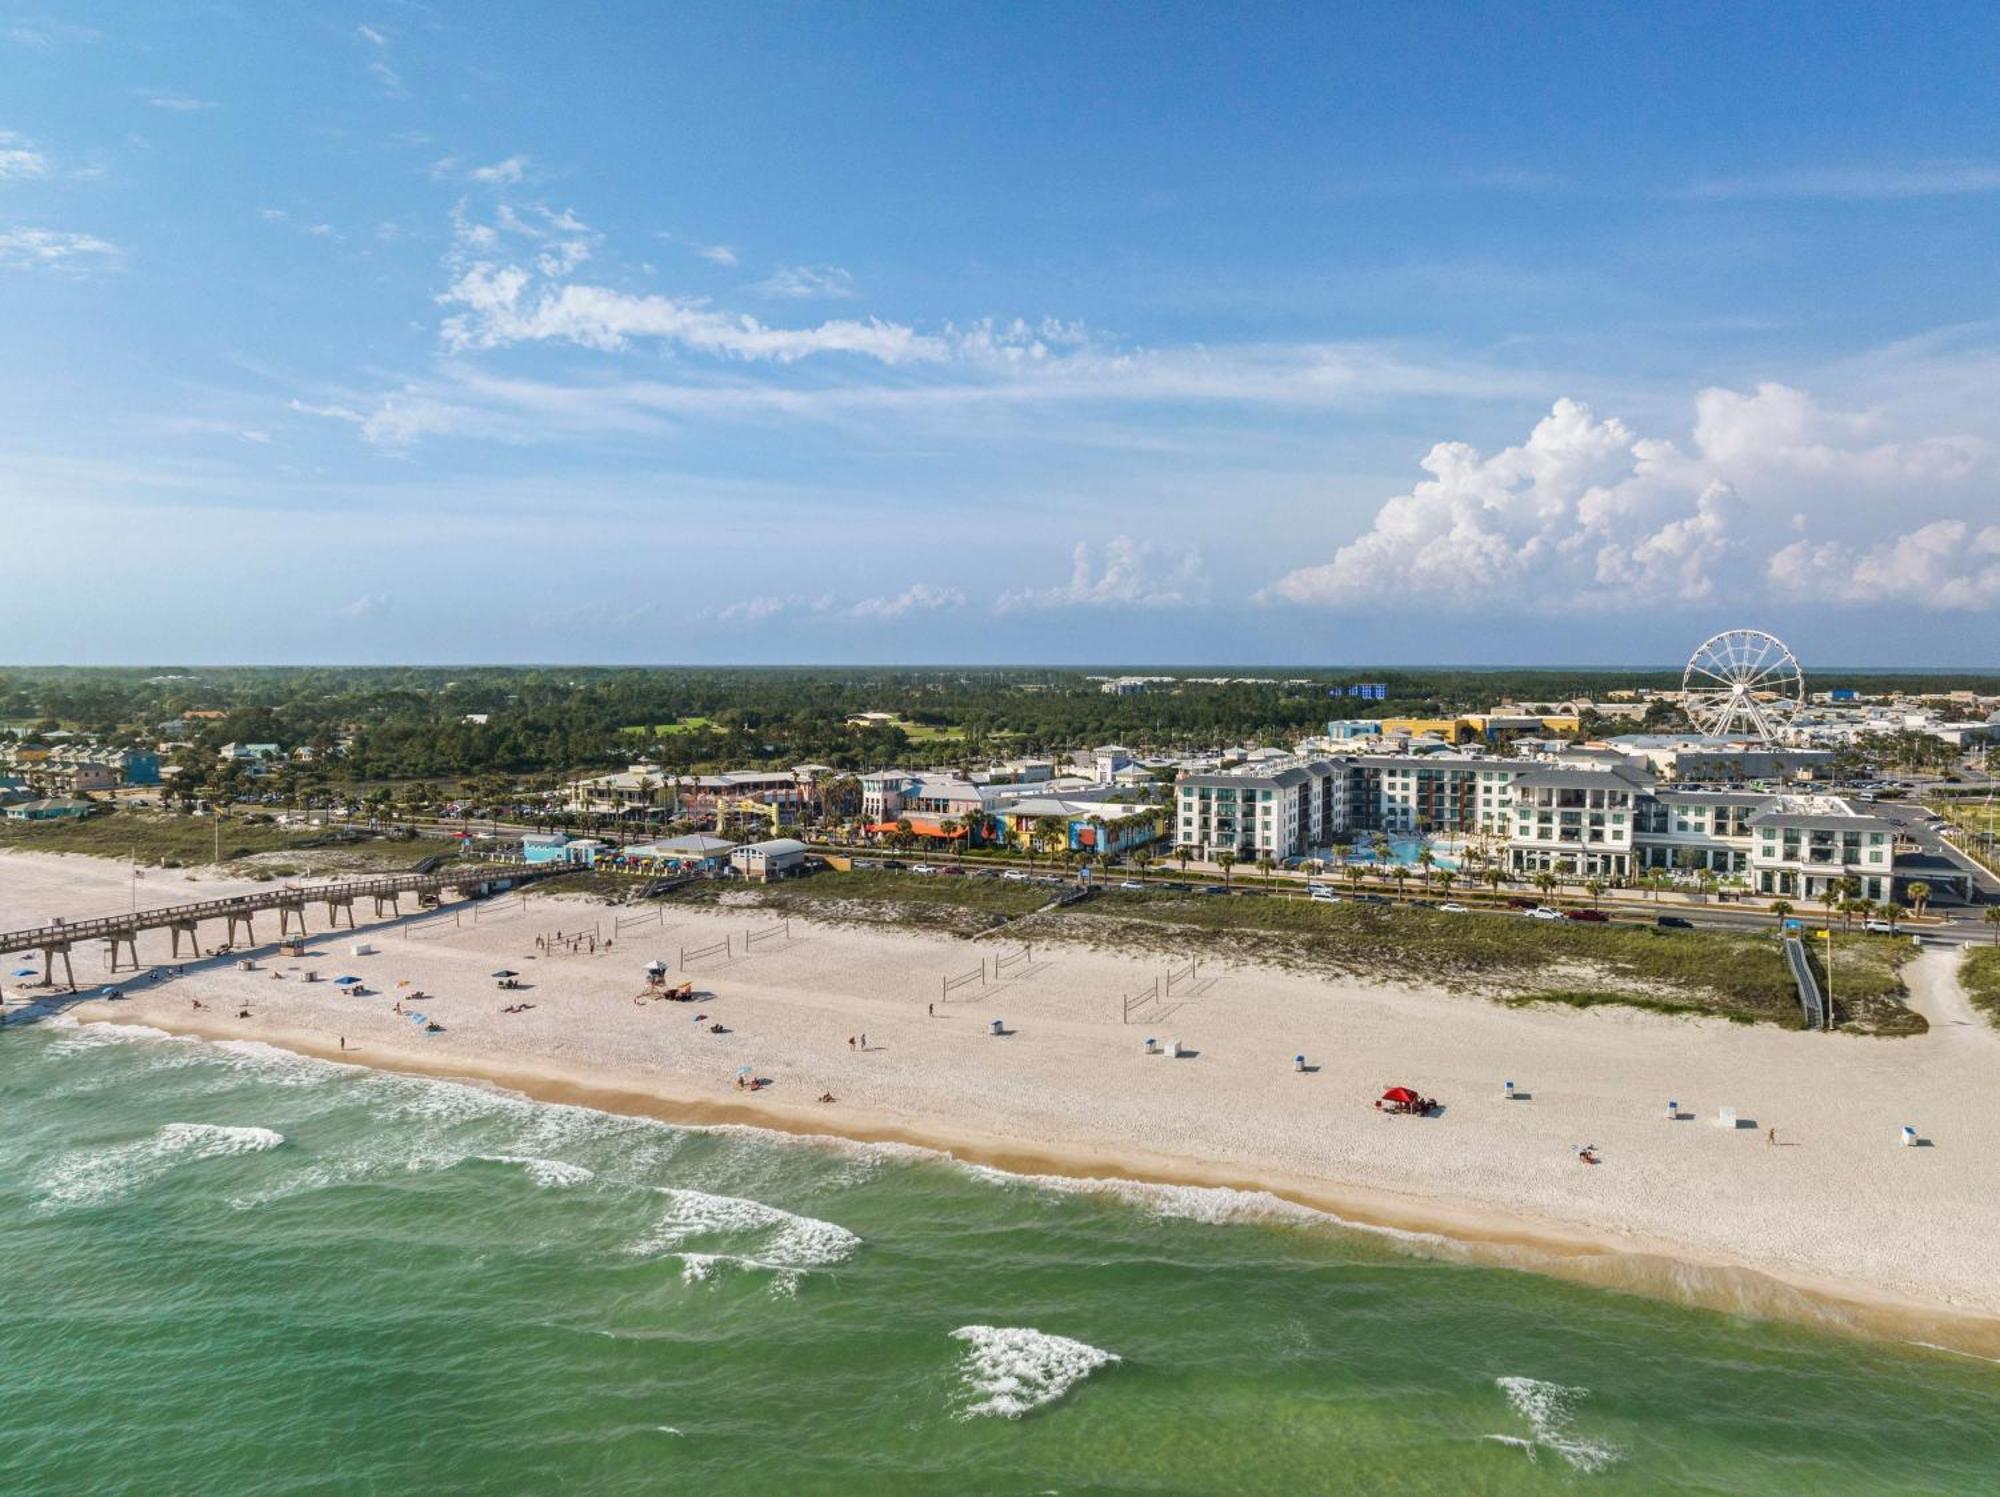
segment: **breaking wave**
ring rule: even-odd
[[[1503,1376],[1495,1379],[1513,1408],[1530,1427],[1529,1437],[1495,1433],[1487,1439],[1523,1450],[1534,1461],[1541,1450],[1551,1451],[1577,1470],[1588,1473],[1602,1470],[1619,1461],[1622,1452],[1609,1443],[1589,1440],[1573,1432],[1576,1405],[1588,1396],[1588,1390],[1520,1376]]]
[[[967,1343],[960,1371],[965,1393],[960,1418],[997,1417],[1016,1419],[1057,1400],[1099,1368],[1122,1361],[1118,1355],[1083,1342],[1030,1328],[970,1325],[951,1332],[953,1339]]]
[[[38,1182],[44,1206],[55,1208],[108,1204],[179,1166],[201,1160],[270,1150],[285,1142],[282,1134],[266,1128],[192,1123],[169,1123],[147,1138],[105,1149],[69,1154],[55,1164]]]

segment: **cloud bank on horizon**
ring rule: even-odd
[[[1413,18],[1263,20],[1220,48],[1169,12],[1113,70],[1155,122],[1205,120],[1200,142],[1099,109],[1044,17],[1009,17],[1006,44],[965,65],[968,18],[818,17],[784,35],[772,16],[707,14],[684,35],[659,18],[591,19],[551,43],[446,4],[425,18],[136,21],[146,66],[87,27],[15,26],[0,41],[22,82],[0,112],[0,374],[11,411],[0,476],[21,525],[63,528],[81,556],[16,638],[25,659],[156,659],[165,618],[190,659],[1659,659],[1703,623],[1780,622],[1824,657],[2000,662],[1972,621],[2000,613],[2000,334],[1979,275],[2000,229],[2000,128],[1940,107],[1984,88],[1957,39],[1865,22],[1759,103],[1731,86],[1774,67],[1767,26],[1704,33],[1633,17],[1553,58],[1510,36],[1466,37],[1452,71],[1468,112],[1501,111],[1481,148],[1392,106]],[[1799,122],[1849,49],[1924,70],[1928,98],[1852,100],[1852,138]],[[958,58],[952,129],[920,80]],[[1654,47],[1660,75],[1633,75],[1616,32]],[[1337,57],[1344,92],[1281,54]],[[260,51],[288,59],[283,84],[255,82]],[[858,65],[829,77],[817,59],[837,43]],[[1603,109],[1642,88],[1652,107]]]

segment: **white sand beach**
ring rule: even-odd
[[[657,908],[594,954],[538,950],[538,934],[612,929],[618,910],[572,898],[517,895],[418,916],[313,938],[303,959],[260,946],[254,973],[222,958],[67,1009],[75,1018],[150,1025],[173,1032],[252,1039],[358,1063],[486,1080],[537,1096],[694,1122],[739,1123],[929,1146],[1008,1169],[1264,1189],[1359,1222],[1450,1239],[1423,1247],[1758,1312],[1818,1318],[1986,1351],[2000,1350],[1999,1038],[1964,1005],[1950,952],[1925,952],[1909,971],[1930,1034],[1891,1041],[1609,1010],[1519,1010],[1425,987],[1330,981],[1255,966],[1208,965],[1174,1000],[1123,1023],[1120,1000],[1167,970],[1163,957],[1048,945],[998,980],[939,997],[940,980],[1019,949],[1016,942],[806,924],[742,950],[744,933],[773,925],[765,912]],[[123,864],[8,852],[0,857],[0,930],[124,909],[132,896]],[[680,981],[679,951],[728,938],[737,954],[692,964],[696,1004],[634,1000],[655,957]],[[139,891],[147,906],[214,896],[254,885],[150,873]],[[1370,1105],[1388,1084],[1410,1084],[1445,1104],[1431,1118],[1386,1117]],[[79,984],[103,983],[99,953],[77,950]],[[432,1035],[392,1009],[400,1000],[444,1026]],[[1192,1052],[1179,1060],[1143,1053],[1149,1035]],[[167,962],[165,933],[141,941],[142,960]],[[731,1084],[743,1066],[771,1084],[749,1095]],[[368,991],[352,997],[325,980],[351,972]],[[520,971],[521,990],[497,991],[491,972]],[[1741,1126],[1715,1127],[1718,1108],[1734,1108]],[[1579,1163],[1580,1144],[1595,1145],[1602,1164]],[[28,994],[8,981],[9,1013]],[[1907,1123],[1925,1144],[1897,1145]]]

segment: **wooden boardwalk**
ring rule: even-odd
[[[54,985],[54,963],[60,958],[72,992],[76,988],[69,953],[78,942],[104,941],[111,971],[117,971],[121,952],[137,967],[136,940],[141,931],[163,929],[170,933],[176,958],[185,934],[195,955],[199,955],[198,927],[202,921],[223,921],[226,944],[234,945],[239,929],[249,943],[255,944],[254,915],[276,910],[281,938],[291,934],[294,921],[300,938],[307,934],[306,909],[314,903],[325,907],[328,928],[338,928],[343,911],[348,928],[354,928],[354,903],[372,900],[375,917],[400,913],[402,896],[434,900],[446,893],[509,887],[570,869],[564,864],[481,863],[456,865],[434,871],[388,874],[311,886],[288,885],[249,894],[134,911],[71,922],[59,919],[38,927],[0,933],[0,952],[41,951],[44,983]]]

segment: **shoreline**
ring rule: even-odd
[[[362,1046],[338,1047],[299,1033],[243,1035],[213,1025],[120,1019],[99,999],[76,1007],[76,1022],[151,1028],[174,1037],[212,1042],[249,1039],[305,1057],[381,1072],[497,1089],[534,1101],[642,1118],[695,1129],[747,1129],[814,1143],[900,1146],[956,1163],[987,1168],[1030,1183],[1043,1178],[1083,1184],[1188,1187],[1264,1195],[1323,1217],[1329,1227],[1394,1239],[1404,1250],[1436,1260],[1530,1273],[1676,1305],[1774,1320],[1990,1361],[2000,1361],[2000,1317],[1911,1299],[1873,1286],[1805,1277],[1692,1252],[1686,1244],[1603,1232],[1472,1202],[1404,1195],[1347,1182],[1296,1179],[1280,1173],[1246,1172],[1188,1156],[1138,1153],[1096,1154],[1051,1144],[978,1135],[945,1126],[921,1129],[887,1119],[818,1111],[790,1102],[759,1105],[549,1073],[549,1068],[425,1060],[407,1054],[371,1060]]]
[[[52,1011],[208,1040],[254,1040],[317,1059],[506,1089],[527,1098],[710,1128],[903,1147],[1071,1189],[1069,1182],[1241,1190],[1440,1259],[1523,1270],[1662,1300],[2000,1357],[2000,1207],[1986,1162],[2000,1154],[2000,1033],[1974,1021],[1950,954],[1927,952],[1911,964],[1912,1005],[1932,1022],[1928,1035],[1886,1042],[1615,1009],[1517,1009],[1430,985],[1220,960],[1190,989],[1133,1017],[1125,995],[1154,988],[1164,959],[1144,949],[1094,944],[1037,946],[1032,961],[961,995],[939,985],[969,968],[977,950],[950,933],[791,921],[784,936],[718,959],[685,961],[770,920],[749,904],[651,907],[636,919],[558,895],[530,895],[315,933],[302,954],[269,945],[174,965],[160,980],[129,982],[123,1000],[58,1000]],[[125,870],[87,859],[0,854],[0,928],[58,909],[78,917],[131,899]],[[1444,1105],[1424,1120],[1386,1118],[1370,1105],[1388,1084],[1413,1084]],[[641,970],[660,959],[696,981],[695,1003],[652,1002]],[[746,1070],[774,1084],[749,1096],[730,1086]],[[168,963],[167,941],[144,938],[142,960]],[[422,1009],[442,1030],[418,1032],[403,1007]],[[518,972],[517,988],[495,991],[500,968]],[[201,895],[252,885],[216,877]],[[1909,1124],[1925,1147],[1896,1147]],[[1579,1167],[1584,1142],[1605,1162]],[[326,979],[357,974],[354,992]]]

